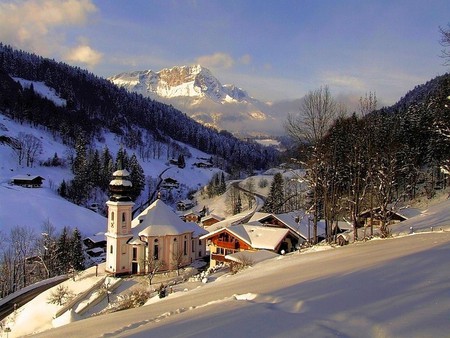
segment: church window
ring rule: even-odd
[[[124,243],[121,247],[122,251],[122,254],[126,254],[127,245],[125,244]]]
[[[122,227],[125,227],[126,225],[126,215],[124,211],[122,214]]]
[[[183,245],[183,251],[184,255],[187,255],[187,241],[185,238]]]
[[[111,221],[114,221],[114,212],[111,212]]]
[[[113,245],[111,245],[110,248],[110,252],[112,255],[113,251]]]
[[[159,248],[157,240],[155,240],[153,251],[155,252],[153,252],[154,256],[154,259],[157,260],[159,259]]]

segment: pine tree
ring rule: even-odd
[[[57,249],[56,247],[57,255],[56,259],[57,261],[57,268],[59,273],[62,274],[69,272],[71,260],[70,257],[70,238],[68,232],[68,228],[64,227],[61,234],[58,239],[57,244]]]
[[[113,159],[108,147],[105,147],[102,152],[100,162],[101,160],[100,177],[100,186],[103,190],[107,190],[110,180],[110,179],[114,171]]]
[[[274,213],[279,213],[283,212],[285,199],[284,196],[284,183],[282,173],[278,173],[274,175],[269,194],[267,198],[263,207],[263,212]]]
[[[130,178],[132,185],[131,197],[134,201],[139,196],[144,189],[145,187],[145,175],[143,170],[134,152],[130,159],[129,164],[130,174]]]
[[[72,268],[76,271],[80,271],[84,270],[85,266],[84,265],[84,256],[82,248],[82,242],[81,235],[78,229],[76,228],[75,228],[70,239],[70,264]]]
[[[119,148],[116,158],[115,168],[116,170],[127,169],[128,171],[129,167],[129,159],[128,155],[126,151],[127,150],[122,147]]]

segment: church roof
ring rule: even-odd
[[[178,235],[189,232],[194,233],[194,237],[200,236],[207,232],[195,223],[182,221],[178,215],[167,205],[162,200],[158,199],[148,207],[135,218],[132,223],[132,232],[134,236],[139,236],[143,235],[148,237],[153,236]]]

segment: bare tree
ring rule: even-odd
[[[42,141],[38,138],[30,134],[26,134],[21,132],[18,137],[13,144],[12,148],[14,153],[16,154],[18,160],[18,164],[21,165],[24,160],[26,160],[26,167],[32,167],[35,161],[37,156],[42,152]]]
[[[320,209],[319,204],[323,191],[321,182],[323,153],[321,141],[325,136],[334,122],[338,114],[343,116],[344,107],[338,105],[332,96],[328,86],[323,86],[318,89],[311,91],[303,98],[299,114],[295,116],[289,114],[285,127],[288,134],[301,144],[305,143],[311,146],[310,151],[310,158],[307,163],[307,171],[306,180],[309,184],[312,198],[310,210],[313,212],[313,238],[312,242],[316,244],[317,236],[317,227]]]
[[[164,261],[156,259],[156,257],[155,256],[151,256],[149,257],[148,257],[142,261],[143,265],[146,266],[146,271],[149,281],[149,285],[151,286],[152,285],[152,281],[157,272],[165,265]]]
[[[179,276],[179,269],[183,266],[184,262],[184,252],[178,248],[177,243],[174,243],[174,247],[172,253],[172,265],[176,268],[177,272],[177,276]]]
[[[361,116],[365,116],[372,112],[376,110],[377,106],[377,100],[376,93],[368,92],[370,93],[366,93],[364,98],[360,96],[359,104],[360,102],[359,107],[361,115]]]
[[[289,135],[301,143],[307,142],[308,143],[314,145],[323,138],[337,116],[338,108],[336,101],[332,96],[328,86],[324,86],[309,92],[303,99],[300,107],[300,111],[298,115],[289,114],[287,121],[285,124],[285,128]]]
[[[450,47],[450,23],[449,25],[448,23],[447,28],[439,27],[439,29],[441,36],[440,43],[444,48],[442,51],[441,57],[445,59],[444,65],[449,66],[450,64],[450,50],[449,50],[445,48]]]

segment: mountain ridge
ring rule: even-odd
[[[175,66],[171,68],[165,68],[159,71],[147,70],[125,72],[109,77],[108,80],[120,87],[124,88],[130,92],[135,92],[144,96],[170,104],[186,113],[192,118],[201,124],[221,130],[228,130],[235,134],[254,134],[262,133],[271,134],[274,130],[274,123],[278,120],[270,115],[268,105],[252,97],[243,89],[233,84],[222,84],[212,73],[209,69],[198,64],[189,66]]]

